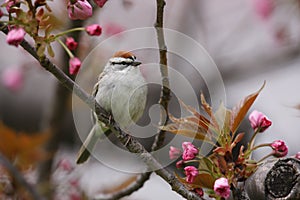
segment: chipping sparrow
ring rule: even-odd
[[[137,121],[143,114],[146,102],[147,92],[147,86],[138,66],[142,63],[136,61],[136,57],[130,52],[122,51],[117,51],[111,59],[110,58],[103,71],[99,76],[98,80],[94,87],[93,95],[98,103],[107,111],[111,113],[114,119],[122,129],[129,127],[132,123]],[[90,154],[98,139],[109,133],[110,131],[102,122],[95,120],[96,121],[87,138],[81,148],[78,155],[77,162],[79,164],[84,162],[89,158]],[[96,119],[95,113],[93,113],[93,118]]]

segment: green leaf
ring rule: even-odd
[[[257,97],[264,87],[266,82],[264,82],[264,83],[260,89],[256,92],[247,96],[236,106],[234,108],[232,112],[232,118],[231,131],[233,134],[234,135],[238,128],[240,124],[244,118],[250,108],[256,99]]]

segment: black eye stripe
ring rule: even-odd
[[[129,65],[133,62],[127,62],[124,61],[120,62],[112,62],[112,65],[120,64],[121,65]]]

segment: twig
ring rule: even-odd
[[[161,105],[160,114],[160,121],[158,125],[163,126],[167,124],[169,119],[168,112],[168,106],[170,98],[170,85],[168,75],[167,52],[167,48],[165,42],[163,28],[163,21],[165,1],[163,0],[157,0],[156,3],[157,8],[156,17],[156,21],[154,25],[156,30],[159,50],[160,60],[160,69],[162,80],[162,84],[160,97],[159,104]],[[149,179],[152,173],[153,172],[147,171],[137,176],[137,180],[126,188],[109,195],[104,198],[108,199],[117,199],[129,195],[143,187],[144,183]],[[154,151],[158,150],[163,144],[165,137],[165,130],[159,130],[156,136],[152,145],[151,150]]]
[[[161,106],[160,113],[160,121],[158,125],[163,126],[167,124],[169,119],[168,112],[168,106],[170,98],[170,85],[168,75],[167,54],[167,48],[165,42],[163,28],[163,20],[165,1],[163,0],[157,0],[157,14],[155,26],[156,31],[159,50],[160,60],[160,70],[162,79],[162,83],[161,94],[159,102]],[[152,151],[154,151],[161,147],[163,144],[165,136],[165,131],[161,130],[160,130],[157,135],[156,134],[155,140],[152,146]]]
[[[138,154],[141,159],[147,164],[150,169],[156,170],[155,173],[162,177],[165,181],[169,183],[173,190],[184,197],[191,200],[196,199],[201,199],[198,195],[190,191],[180,182],[176,178],[172,173],[165,169],[163,167],[138,141],[122,131],[109,116],[107,112],[97,103],[93,97],[89,95],[76,83],[66,75],[55,65],[47,58],[45,56],[41,58],[38,57],[36,52],[30,44],[25,40],[20,45],[27,51],[35,58],[39,61],[40,65],[55,76],[61,83],[65,87],[72,91],[84,102],[97,114],[98,119],[107,125],[118,138],[121,143],[132,153]],[[7,28],[2,30],[4,33],[7,32]],[[0,23],[0,26],[4,25]]]
[[[19,184],[25,188],[31,195],[33,200],[41,200],[42,198],[33,186],[28,183],[23,176],[16,167],[14,167],[11,163],[5,156],[0,153],[0,164],[4,166],[10,173],[18,183]]]

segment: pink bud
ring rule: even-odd
[[[184,161],[191,160],[193,159],[198,155],[199,151],[191,142],[183,142],[182,145],[183,151],[184,149],[182,157]]]
[[[71,193],[69,197],[70,200],[82,200],[82,196],[81,198],[80,194],[76,193]]]
[[[125,30],[121,25],[113,23],[109,23],[108,25],[107,23],[104,29],[105,29],[105,34],[109,36],[110,36],[121,33],[122,32]]]
[[[9,45],[13,45],[17,47],[18,47],[18,46],[23,40],[26,33],[23,28],[14,28],[10,30],[7,35],[6,41]]]
[[[222,178],[217,179],[214,184],[214,190],[216,194],[226,199],[229,198],[230,194],[230,187],[227,179],[222,177]]]
[[[3,15],[3,13],[1,9],[0,10],[0,19]]]
[[[79,58],[75,57],[74,57],[70,59],[69,62],[69,72],[72,76],[73,75],[77,74],[81,66],[81,62]]]
[[[17,68],[6,68],[3,72],[2,77],[1,75],[1,80],[4,86],[11,90],[15,91],[20,89],[23,85],[24,78],[22,70]]]
[[[177,159],[181,154],[182,153],[180,149],[176,148],[177,147],[170,146],[169,155],[170,159]]]
[[[78,44],[74,39],[75,38],[69,37],[66,38],[66,43],[67,47],[71,50],[75,50],[77,48]]]
[[[5,0],[6,9],[8,13],[16,12],[14,11],[16,10],[12,8],[14,7],[21,2],[18,1],[20,0]]]
[[[67,172],[71,172],[73,169],[74,168],[72,164],[69,160],[65,159],[63,159],[59,161],[58,164],[58,168],[62,169],[62,170]]]
[[[94,1],[98,6],[102,8],[107,1],[108,0],[94,0]]]
[[[199,173],[197,168],[193,166],[188,166],[184,168],[186,177],[186,182],[189,183],[193,183],[195,178]]]
[[[272,125],[272,122],[262,113],[255,110],[249,115],[249,120],[253,129],[256,130],[257,130],[258,128],[259,132],[263,132],[269,127]]]
[[[288,148],[285,143],[285,142],[281,140],[278,140],[274,141],[271,145],[272,150],[273,148],[273,155],[276,157],[282,157],[286,156],[288,152]]]
[[[101,35],[102,31],[102,28],[97,24],[94,24],[87,26],[85,29],[88,34],[92,36],[97,36]]]
[[[68,10],[69,18],[73,20],[84,20],[92,16],[92,7],[88,1],[86,0],[77,0],[76,2],[72,4],[70,0],[67,7]]]
[[[295,158],[299,159],[300,161],[300,152],[298,152],[295,154]]]
[[[181,159],[180,161],[176,162],[176,168],[179,169],[183,167],[184,163],[183,159],[182,161]]]
[[[197,194],[201,197],[205,196],[204,195],[204,192],[202,188],[196,188],[195,187],[194,192]]]
[[[257,15],[262,19],[266,19],[270,17],[270,16],[273,12],[275,5],[275,4],[274,0],[253,0],[253,3],[254,9]]]

